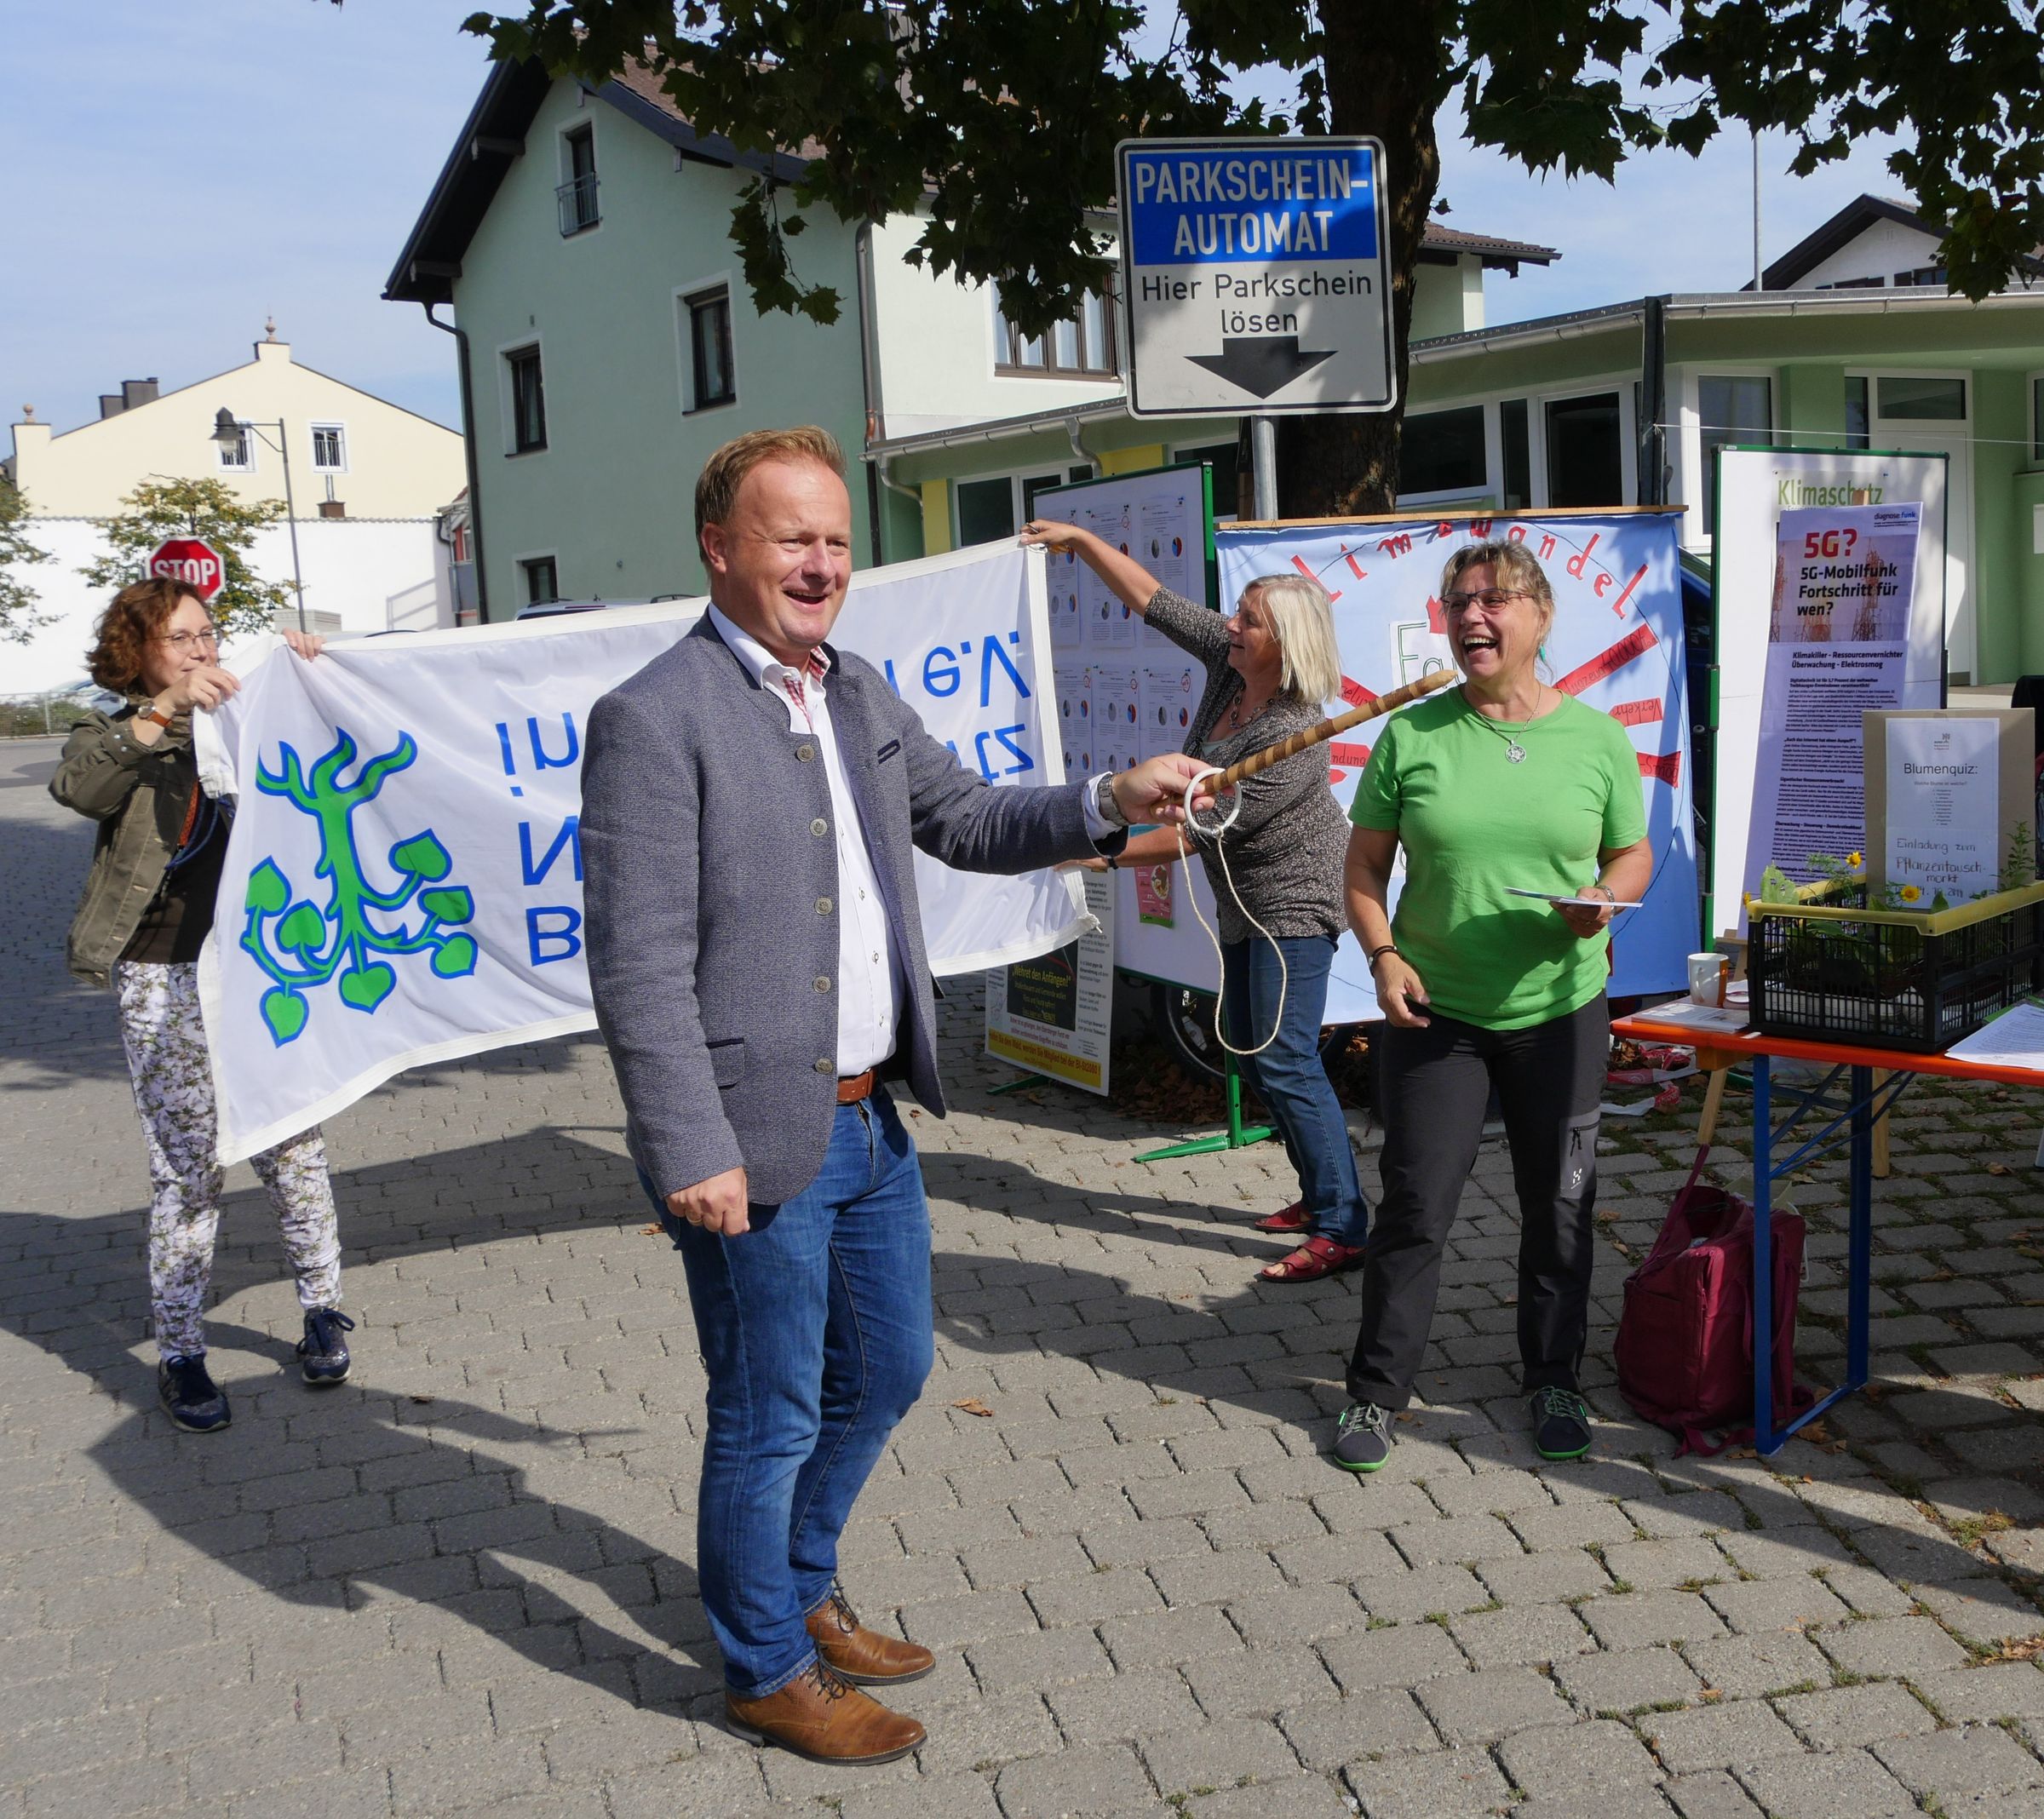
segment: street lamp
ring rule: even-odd
[[[282,458],[300,632],[308,631],[303,598],[302,582],[289,462],[288,439],[283,421],[257,422],[239,419],[224,405],[218,411],[211,439],[224,448],[239,448],[244,431],[256,433],[265,445],[277,450]],[[278,433],[274,443],[263,432],[273,428]]]

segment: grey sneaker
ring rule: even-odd
[[[1339,1418],[1335,1440],[1332,1450],[1336,1464],[1356,1472],[1374,1472],[1387,1463],[1393,1444],[1390,1412],[1373,1403],[1352,1403]]]
[[[1592,1443],[1589,1408],[1582,1397],[1574,1391],[1549,1385],[1534,1392],[1530,1399],[1536,1449],[1544,1460],[1564,1460],[1582,1458],[1588,1451]]]

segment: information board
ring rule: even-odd
[[[1116,874],[1084,874],[1086,901],[1095,927],[1073,942],[1049,954],[986,973],[986,1053],[1036,1074],[1104,1095],[1109,1092],[1114,952],[1111,881]]]

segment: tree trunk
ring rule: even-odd
[[[1394,509],[1398,486],[1398,439],[1407,379],[1407,348],[1421,245],[1438,186],[1440,169],[1434,119],[1449,91],[1447,72],[1455,21],[1455,8],[1441,0],[1323,0],[1330,128],[1336,135],[1372,135],[1384,144],[1388,168],[1384,177],[1390,224],[1391,298],[1396,405],[1390,412],[1282,418],[1278,425],[1278,492],[1283,514],[1295,517],[1381,513]]]

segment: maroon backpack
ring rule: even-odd
[[[1701,1147],[1688,1180],[1676,1196],[1649,1256],[1628,1279],[1614,1350],[1620,1392],[1639,1414],[1678,1435],[1682,1443],[1676,1456],[1692,1451],[1707,1455],[1752,1437],[1754,1208],[1741,1197],[1700,1179],[1709,1149]],[[1794,1213],[1777,1212],[1772,1218],[1772,1408],[1778,1425],[1811,1404],[1812,1393],[1794,1381],[1794,1334],[1805,1244],[1805,1221]],[[1734,1430],[1713,1446],[1702,1431],[1715,1426]]]

